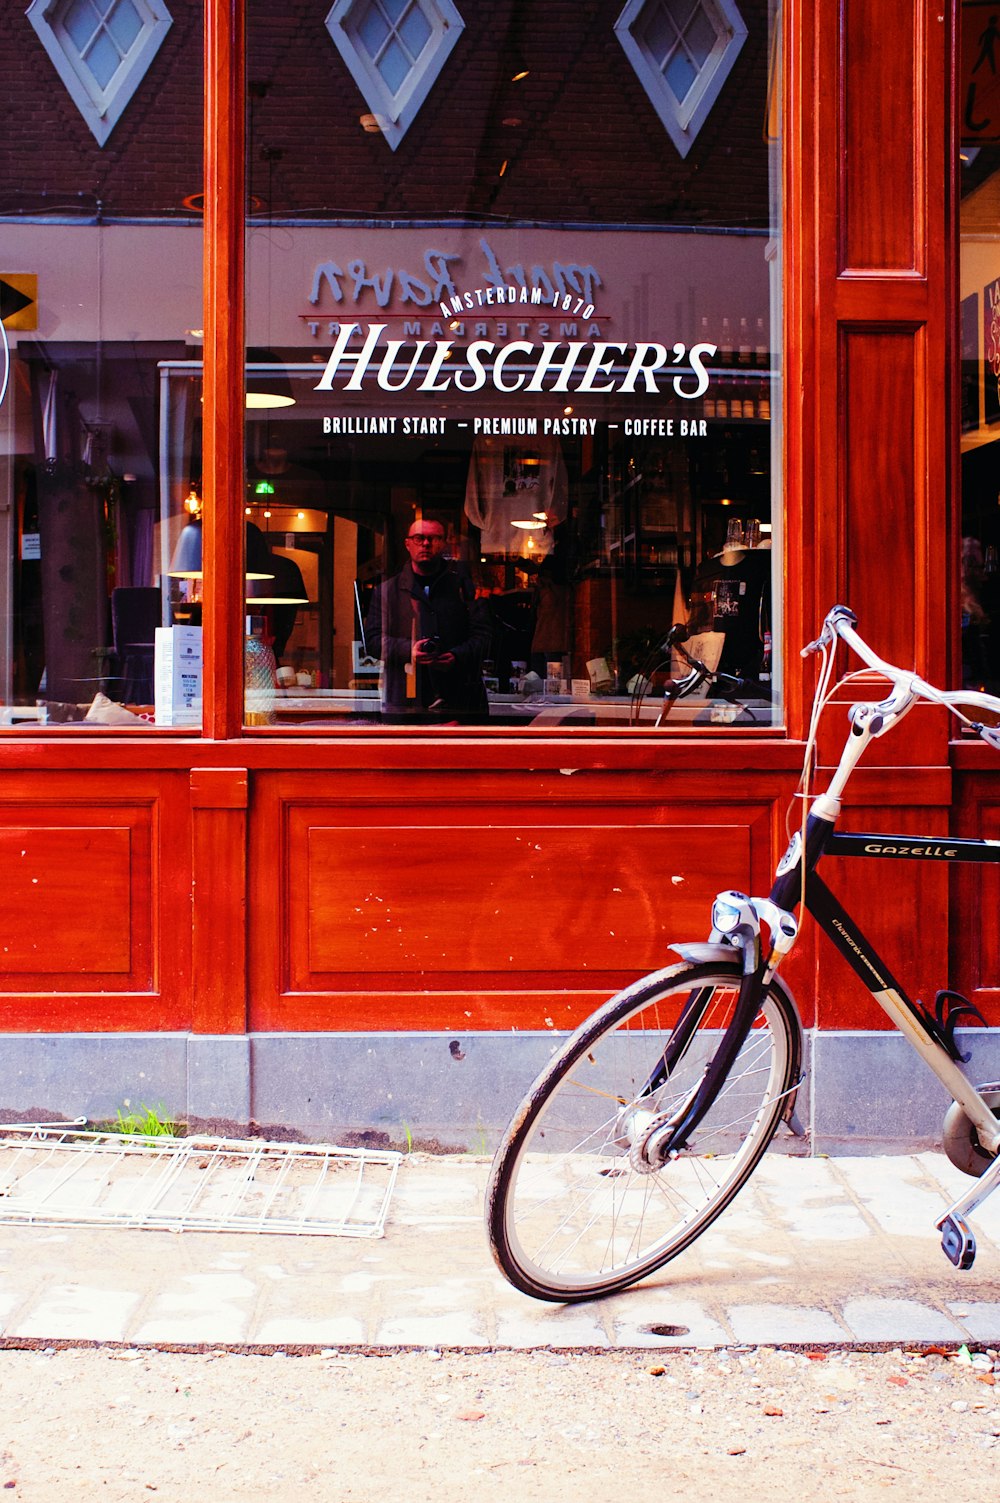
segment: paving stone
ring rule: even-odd
[[[958,1325],[941,1311],[917,1300],[901,1298],[860,1297],[845,1301],[842,1313],[848,1328],[857,1339],[867,1342],[944,1341],[962,1340],[964,1334]]]
[[[348,1316],[311,1319],[291,1316],[277,1316],[258,1323],[253,1332],[253,1340],[261,1344],[272,1345],[338,1347],[366,1345],[368,1337],[365,1321]]]
[[[515,1305],[506,1301],[496,1312],[496,1345],[520,1348],[547,1346],[566,1348],[579,1347],[606,1347],[611,1343],[598,1306],[567,1308],[525,1300]]]
[[[68,1339],[102,1341],[121,1341],[125,1339],[128,1324],[140,1304],[141,1296],[136,1292],[72,1283],[48,1287],[10,1326],[6,1334],[28,1338]]]
[[[730,1306],[726,1312],[736,1342],[750,1344],[819,1343],[842,1342],[845,1336],[845,1330],[828,1310],[816,1307],[761,1303]]]
[[[935,1236],[934,1223],[946,1206],[938,1186],[929,1181],[918,1158],[903,1155],[893,1158],[862,1158],[837,1160],[837,1170],[882,1230],[893,1235],[916,1236],[928,1233]]]
[[[646,1348],[694,1347],[714,1347],[727,1345],[732,1339],[731,1333],[700,1304],[689,1300],[675,1300],[661,1295],[638,1310],[630,1300],[628,1311],[613,1315],[614,1346]],[[662,1334],[672,1328],[676,1328],[676,1334]]]
[[[1000,1302],[984,1301],[949,1301],[947,1306],[960,1324],[973,1340],[995,1347],[1000,1341]]]
[[[163,1290],[155,1299],[146,1319],[135,1333],[133,1339],[142,1343],[162,1341],[220,1343],[237,1343],[247,1339],[257,1292],[256,1282],[237,1274],[187,1274],[176,1287]]]
[[[7,1322],[12,1314],[23,1301],[23,1294],[18,1291],[16,1284],[12,1282],[0,1288],[0,1334],[8,1334]]]
[[[396,1315],[387,1318],[377,1325],[373,1339],[375,1345],[390,1346],[398,1345],[423,1347],[456,1346],[478,1346],[487,1345],[484,1319],[479,1311],[474,1309],[434,1315]]]

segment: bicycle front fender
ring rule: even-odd
[[[702,942],[672,943],[669,948],[679,954],[684,959],[696,964],[714,962],[730,962],[739,957],[741,952],[733,945],[722,943]]]

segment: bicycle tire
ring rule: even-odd
[[[486,1222],[492,1254],[510,1284],[538,1300],[573,1302],[616,1293],[663,1266],[687,1247],[725,1210],[755,1169],[783,1117],[790,1114],[800,1076],[802,1036],[795,1000],[776,976],[769,982],[749,1037],[688,1148],[658,1169],[640,1171],[632,1161],[633,1145],[622,1123],[636,1122],[633,1111],[665,1112],[687,1097],[702,1076],[736,1000],[741,977],[739,962],[683,963],[642,978],[609,1000],[579,1027],[542,1070],[514,1116],[495,1154],[487,1189]],[[641,1094],[663,1052],[684,1001],[694,993],[710,993],[701,1020],[667,1080],[652,1099]]]

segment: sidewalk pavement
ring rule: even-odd
[[[488,1162],[479,1158],[417,1155],[403,1159],[381,1239],[13,1224],[0,1222],[0,1344],[111,1343],[277,1349],[481,1348],[612,1348],[756,1345],[860,1347],[930,1344],[1000,1346],[1000,1194],[971,1219],[980,1249],[973,1270],[961,1274],[943,1257],[934,1221],[969,1182],[939,1154],[896,1157],[808,1159],[769,1154],[747,1188],[713,1228],[661,1272],[613,1299],[568,1307],[540,1304],[513,1291],[494,1267],[483,1230],[482,1205]]]

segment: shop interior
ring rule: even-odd
[[[669,708],[671,723],[772,724],[771,633],[771,375],[754,369],[720,372],[704,399],[642,401],[641,420],[595,396],[558,406],[552,397],[497,419],[469,397],[395,416],[315,391],[315,368],[295,364],[289,352],[280,363],[290,395],[278,406],[248,407],[246,464],[247,724],[377,723],[388,717],[379,691],[382,665],[369,631],[374,595],[405,564],[405,538],[415,519],[434,519],[445,531],[444,557],[465,575],[490,628],[480,653],[489,724],[643,725],[657,723],[667,683],[687,670],[665,641],[673,625],[687,624],[687,652],[728,678]],[[61,429],[74,434],[73,451],[22,462],[18,470],[15,628],[8,701],[10,723],[194,724],[194,703],[173,717],[156,713],[157,628],[200,627],[202,501],[199,362],[165,351],[144,369],[123,361],[120,389],[107,385],[116,362],[105,348],[99,372],[84,359],[62,361],[60,390],[73,401],[61,414]],[[106,422],[89,432],[87,384],[101,374]],[[71,652],[51,635],[60,618],[77,622]],[[31,380],[40,412],[49,380],[39,366]]]

